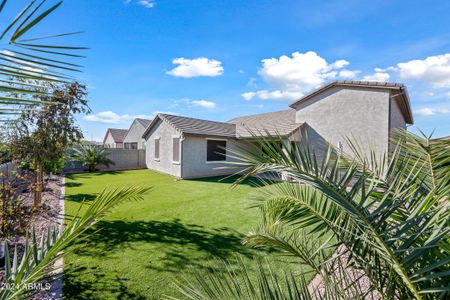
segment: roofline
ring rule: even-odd
[[[172,115],[168,114],[158,113],[148,126],[141,137],[145,139],[148,133],[153,126],[157,118],[161,119],[161,120],[166,122],[176,130],[182,134],[194,135],[205,136],[213,136],[228,137],[232,138],[234,136],[225,135],[205,134],[200,134],[184,132],[173,125],[170,121],[163,117],[165,116],[163,115],[176,116],[178,115]],[[236,125],[231,123],[225,122],[220,122],[202,119],[190,118],[192,117],[177,116],[186,118],[199,120],[211,122],[220,123],[231,125]]]
[[[108,128],[106,132],[103,140],[103,145],[105,142],[106,138],[112,129],[121,130],[127,130],[127,135],[129,131],[130,130],[118,128]],[[111,134],[115,143],[123,143],[123,140],[122,142],[118,142],[115,140],[113,135]],[[126,135],[125,136],[126,138]]]
[[[143,126],[145,130],[147,128],[138,120],[144,120],[146,119],[139,118],[135,118],[129,127],[128,130],[127,134],[125,135],[124,142],[126,138],[130,132],[130,131],[133,126],[135,122],[137,122]]]
[[[307,122],[302,122],[304,123],[298,123],[298,126],[289,133],[285,134],[277,134],[276,136],[288,138],[294,134],[297,131],[302,128],[303,128],[306,123]],[[259,136],[241,137],[237,135],[236,134],[236,139],[241,140],[252,139],[256,139],[260,137],[261,136]]]
[[[152,119],[137,118],[135,118],[133,122],[136,121],[140,123],[143,127],[148,127],[146,126],[140,121],[152,121]]]
[[[105,134],[102,144],[104,145],[109,132],[110,132],[110,129],[112,128],[108,128]]]
[[[292,108],[289,108],[285,109],[269,112],[260,113],[256,114],[252,114],[246,115],[235,117],[227,121],[226,123],[232,122],[234,120],[238,119],[251,117],[256,116],[260,116],[268,114],[272,114],[279,113],[286,111],[292,110]]]
[[[191,133],[183,132],[182,134],[185,136],[205,136],[218,137],[226,139],[237,139],[236,135],[231,135],[233,136],[228,135],[210,134],[195,133]]]
[[[157,119],[159,119],[163,121],[166,121],[159,112],[152,120],[145,130],[142,136],[143,139],[146,139],[146,137],[151,128],[156,124]],[[166,122],[168,123],[173,127],[170,123],[171,122]]]
[[[407,124],[413,124],[414,122],[410,104],[409,96],[405,85],[398,83],[380,82],[358,81],[347,81],[339,80],[337,81],[333,81],[315,90],[309,94],[295,101],[288,106],[295,109],[297,105],[306,101],[313,97],[318,95],[333,87],[340,86],[362,88],[382,89],[387,90],[400,90],[405,110],[404,113],[405,120]]]

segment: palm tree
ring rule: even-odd
[[[38,282],[49,278],[56,269],[55,262],[64,256],[67,251],[73,250],[74,244],[83,239],[82,234],[107,215],[112,208],[128,200],[141,200],[144,194],[148,193],[151,188],[143,187],[126,187],[109,191],[105,191],[98,195],[94,201],[87,207],[83,213],[74,217],[68,224],[63,227],[56,225],[48,227],[47,234],[43,235],[40,241],[37,240],[33,229],[31,240],[27,238],[21,260],[17,246],[14,252],[12,261],[11,261],[8,247],[5,243],[5,280],[3,283],[6,288],[0,289],[0,299],[4,300],[9,299],[17,299],[25,297],[29,291],[26,287],[30,284]]]
[[[108,158],[109,152],[104,148],[96,145],[88,144],[80,144],[79,146],[73,149],[73,153],[71,156],[72,159],[79,161],[83,164],[83,166],[87,168],[89,172],[95,171],[98,165],[104,165],[109,166],[110,164],[114,164],[114,162]]]
[[[277,137],[258,138],[257,145],[248,145],[233,154],[240,160],[238,164],[246,170],[241,180],[267,171],[283,173],[292,180],[267,186],[260,195],[258,205],[262,216],[260,225],[246,236],[244,243],[253,247],[275,247],[309,265],[325,279],[324,283],[329,290],[338,285],[344,288],[343,298],[356,298],[347,294],[347,290],[357,285],[361,275],[369,284],[369,290],[360,290],[359,295],[375,295],[382,299],[443,299],[449,296],[450,286],[449,202],[450,188],[450,142],[442,139],[435,139],[406,132],[399,132],[394,141],[395,151],[381,159],[376,159],[373,153],[368,157],[361,152],[359,147],[349,141],[353,152],[353,156],[347,156],[329,146],[323,155],[314,152],[306,140],[299,145],[293,145],[288,149],[279,146]],[[216,299],[226,291],[244,289],[242,281],[233,280],[239,275],[230,272],[223,274],[214,274],[206,278],[199,278],[196,283],[178,284],[182,291],[193,299]],[[308,299],[311,294],[302,284],[297,285],[302,289],[302,297],[291,296],[279,297],[275,286],[261,284],[269,281],[270,274],[259,274],[255,284],[269,299],[300,298]],[[321,244],[313,243],[304,237],[316,238],[331,233],[331,237]],[[235,284],[227,287],[217,284],[217,278],[224,278]],[[324,250],[331,248],[336,250],[332,256],[326,258]],[[257,289],[251,291],[251,299],[258,299],[260,294]],[[337,295],[331,298],[322,293],[317,298],[333,299],[342,298]],[[336,266],[344,269],[344,275],[336,273]],[[344,277],[349,279],[345,286],[338,282]],[[266,155],[260,155],[261,148]]]
[[[45,9],[45,0],[37,2],[33,0],[8,24],[0,32],[0,83],[0,121],[10,121],[11,117],[26,109],[31,104],[48,104],[39,100],[38,96],[51,92],[45,82],[66,82],[72,79],[71,74],[81,72],[81,66],[70,60],[84,57],[74,52],[88,48],[82,47],[66,46],[59,43],[49,43],[48,40],[64,37],[75,34],[80,32],[59,33],[46,36],[29,36],[31,31],[58,8],[63,2],[59,1]],[[0,0],[0,15],[4,15],[4,9],[8,6],[9,0]]]

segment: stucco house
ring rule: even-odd
[[[143,138],[142,139],[143,134],[148,126],[150,124],[151,120],[139,118],[136,118],[133,122],[128,130],[123,142],[124,144],[124,148],[127,149],[145,149],[145,146]]]
[[[308,142],[314,144],[318,149],[327,141],[343,151],[349,150],[346,140],[346,136],[356,140],[363,146],[364,151],[369,152],[371,146],[379,156],[389,150],[389,139],[396,128],[406,129],[407,124],[413,124],[413,120],[406,85],[394,83],[354,81],[333,81],[289,105],[288,109],[282,111],[238,117],[226,122],[218,122],[165,114],[158,114],[149,125],[143,135],[146,146],[146,164],[148,168],[173,175],[179,178],[195,178],[230,174],[236,172],[236,169],[226,168],[233,159],[225,153],[232,150],[239,145],[243,145],[254,139],[254,135],[277,134],[285,137],[286,141],[301,143],[303,136],[308,135]]]
[[[124,129],[108,128],[106,132],[105,136],[103,140],[103,146],[106,148],[123,148],[124,139],[128,132],[128,130]]]

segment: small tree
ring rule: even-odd
[[[109,153],[102,147],[90,144],[81,144],[72,150],[75,152],[72,156],[72,159],[79,161],[83,164],[83,166],[87,168],[90,173],[96,170],[97,165],[102,164],[108,166],[115,163],[108,158]]]
[[[44,166],[46,162],[54,162],[63,158],[66,152],[67,148],[80,141],[83,137],[82,131],[77,124],[75,118],[77,114],[90,112],[86,98],[87,94],[85,85],[76,82],[67,84],[51,84],[52,94],[38,95],[40,101],[46,103],[45,107],[36,105],[22,112],[18,119],[10,127],[10,150],[14,158],[29,161],[35,173],[34,186],[35,191],[34,200],[35,207],[41,206],[42,198],[44,170]]]

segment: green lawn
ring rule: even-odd
[[[91,234],[85,247],[74,253],[69,254],[65,260],[64,294],[70,299],[159,299],[163,294],[178,295],[173,285],[174,279],[180,279],[183,273],[189,279],[193,268],[202,271],[213,257],[232,258],[235,252],[243,255],[246,263],[255,255],[262,255],[263,252],[250,249],[241,245],[239,240],[258,222],[258,213],[256,209],[248,209],[252,203],[251,195],[259,190],[248,181],[232,190],[230,181],[218,182],[219,177],[200,180],[176,180],[172,177],[147,170],[113,172],[71,175],[66,177],[66,194],[65,211],[68,218],[74,215],[84,198],[88,204],[101,190],[132,185],[151,186],[155,187],[142,201],[125,203],[115,208],[109,217],[97,225],[101,230]],[[276,268],[285,270],[293,265],[283,261],[281,257],[273,253],[265,252],[270,258]]]

